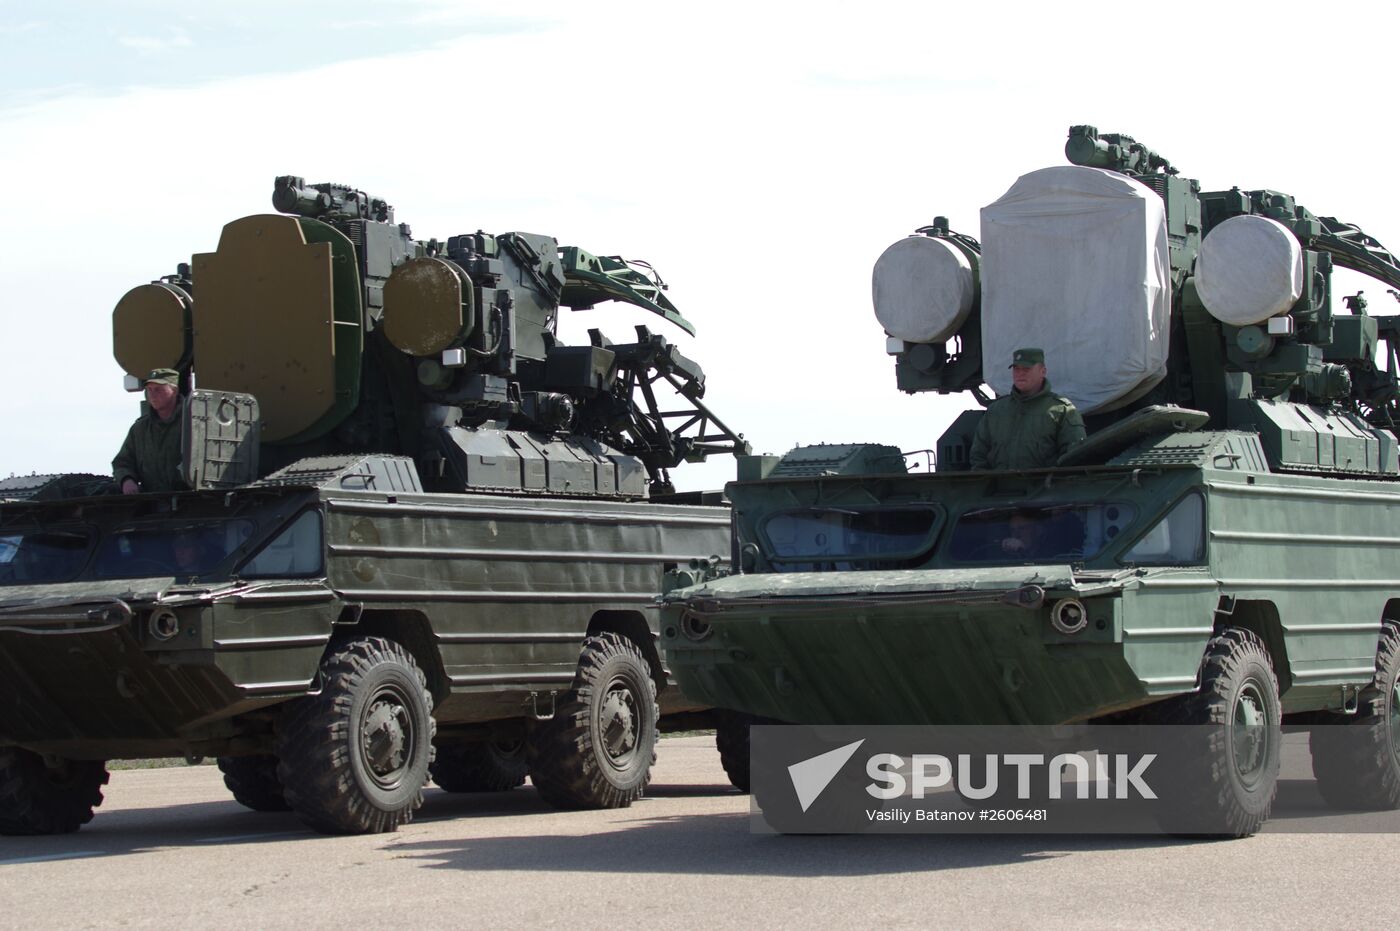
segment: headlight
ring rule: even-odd
[[[1051,609],[1051,622],[1053,627],[1062,634],[1069,635],[1077,634],[1086,628],[1088,624],[1088,614],[1082,602],[1075,598],[1064,598],[1056,602]]]
[[[180,624],[179,619],[175,611],[169,608],[159,608],[150,615],[148,622],[148,629],[152,637],[160,642],[168,641],[177,636],[180,630]]]

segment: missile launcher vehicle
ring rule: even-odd
[[[385,201],[348,186],[277,178],[273,214],[248,216],[225,225],[217,249],[123,295],[112,314],[114,353],[134,391],[155,368],[179,372],[180,490],[121,494],[101,475],[38,476],[0,483],[0,833],[70,832],[93,817],[110,758],[216,756],[235,799],[256,810],[294,810],[314,828],[332,832],[388,832],[413,816],[429,775],[447,791],[504,791],[530,778],[546,801],[562,807],[624,807],[646,788],[659,727],[692,725],[703,709],[671,688],[656,645],[656,597],[665,571],[727,551],[728,513],[719,495],[675,494],[669,471],[681,463],[748,447],[704,406],[705,373],[664,337],[639,325],[635,342],[614,343],[594,329],[587,345],[565,346],[556,335],[559,313],[613,300],[631,303],[692,334],[650,266],[564,247],[548,236],[514,232],[416,240]],[[679,399],[663,410],[668,385]]]
[[[1171,723],[1227,726],[1231,739],[1203,744],[1191,778],[1220,834],[1250,834],[1267,818],[1275,791],[1281,725],[1309,725],[1318,789],[1338,807],[1400,807],[1400,517],[1398,316],[1370,314],[1363,294],[1333,299],[1333,268],[1351,269],[1400,290],[1400,262],[1357,226],[1310,212],[1284,192],[1236,189],[1208,192],[1133,138],[1078,125],[1070,130],[1066,165],[1028,173],[981,213],[981,240],[953,231],[943,218],[888,247],[873,268],[874,303],[902,391],[970,392],[984,403],[1011,390],[1008,363],[1017,347],[1043,347],[1051,384],[1083,413],[1088,439],[1039,469],[973,470],[969,454],[982,410],[961,414],[938,441],[933,472],[910,471],[897,448],[871,445],[801,447],[782,457],[747,457],[728,490],[733,506],[732,574],[697,570],[692,585],[666,593],[662,642],[682,689],[694,700],[729,710],[730,768],[743,769],[741,732],[755,717],[810,724],[976,724]]]

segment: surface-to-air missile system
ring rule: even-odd
[[[644,791],[658,729],[703,709],[669,689],[656,643],[655,597],[667,569],[727,551],[728,513],[717,496],[675,495],[668,471],[682,462],[748,447],[703,405],[704,373],[669,341],[639,326],[636,342],[614,344],[594,329],[588,345],[566,346],[556,338],[559,311],[624,300],[693,333],[648,265],[590,254],[542,235],[466,233],[443,241],[414,239],[385,201],[349,187],[278,178],[272,215],[249,216],[224,226],[217,250],[123,296],[113,313],[114,352],[133,389],[156,367],[181,372],[184,491],[114,495],[105,476],[75,475],[8,480],[0,489],[0,832],[69,832],[93,817],[110,758],[216,755],[235,798],[255,810],[292,809],[315,828],[338,832],[390,831],[411,817],[429,775],[447,791],[502,791],[531,778],[545,800],[562,807],[623,807]],[[668,384],[680,401],[661,408]]]
[[[1396,347],[1400,316],[1371,316],[1362,294],[1333,301],[1333,266],[1351,269],[1400,289],[1400,262],[1356,226],[1308,212],[1286,193],[1233,189],[1208,193],[1133,138],[1079,126],[1070,130],[1066,165],[1028,173],[981,213],[981,241],[952,231],[944,218],[889,247],[874,266],[873,295],[901,390],[1006,394],[1014,348],[1043,347],[1053,388],[1085,414],[1088,440],[1041,470],[971,471],[968,451],[981,411],[966,412],[938,439],[934,473],[908,472],[899,449],[879,446],[807,446],[779,458],[748,457],[730,488],[735,573],[670,591],[663,614],[663,644],[683,690],[696,701],[784,722],[862,724],[1227,723],[1237,740],[1212,740],[1196,764],[1201,807],[1216,810],[1221,833],[1249,834],[1267,817],[1275,793],[1280,724],[1309,724],[1318,787],[1338,807],[1400,807],[1400,481],[1396,439],[1400,408]]]

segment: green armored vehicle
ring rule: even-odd
[[[411,817],[430,774],[447,791],[503,791],[531,778],[545,800],[562,807],[625,807],[648,782],[657,731],[705,709],[669,688],[656,643],[655,594],[666,570],[727,550],[728,512],[718,502],[673,493],[671,467],[747,446],[703,406],[704,372],[663,337],[639,326],[636,342],[615,345],[595,329],[587,346],[566,346],[556,338],[558,313],[613,299],[633,303],[692,333],[648,266],[588,253],[536,234],[471,232],[442,241],[415,239],[384,201],[348,187],[278,178],[273,215],[248,216],[225,226],[217,250],[125,295],[112,313],[115,354],[134,389],[156,368],[179,372],[180,491],[118,494],[105,476],[20,477],[0,484],[0,833],[70,832],[93,817],[110,758],[216,755],[235,798],[255,810],[293,809],[316,829],[339,832],[391,831]],[[681,400],[663,413],[656,389],[671,385]]]
[[[1065,165],[1027,174],[982,212],[982,240],[952,232],[942,219],[888,248],[874,268],[874,301],[904,391],[1010,391],[1009,363],[1017,347],[1043,347],[1053,390],[1073,401],[1089,428],[1087,440],[1039,469],[974,471],[968,461],[981,410],[961,415],[937,443],[935,472],[908,471],[899,449],[877,446],[808,446],[778,458],[748,457],[732,485],[734,575],[703,572],[665,596],[663,643],[682,690],[694,700],[735,711],[721,740],[732,770],[743,769],[743,730],[753,718],[825,724],[977,724],[1156,723],[1225,725],[1231,738],[1203,745],[1194,772],[1200,807],[1216,810],[1224,833],[1249,834],[1267,818],[1275,792],[1280,725],[1310,724],[1317,786],[1336,806],[1400,807],[1400,563],[1396,337],[1400,316],[1371,316],[1360,293],[1335,306],[1330,289],[1334,264],[1400,288],[1400,263],[1357,227],[1311,213],[1283,193],[1234,189],[1207,193],[1133,138],[1073,127]]]

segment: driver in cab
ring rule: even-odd
[[[1084,530],[1080,519],[1070,510],[1037,510],[1017,510],[1007,517],[1005,532],[994,545],[1002,555],[1019,560],[1077,558],[1083,551]]]

